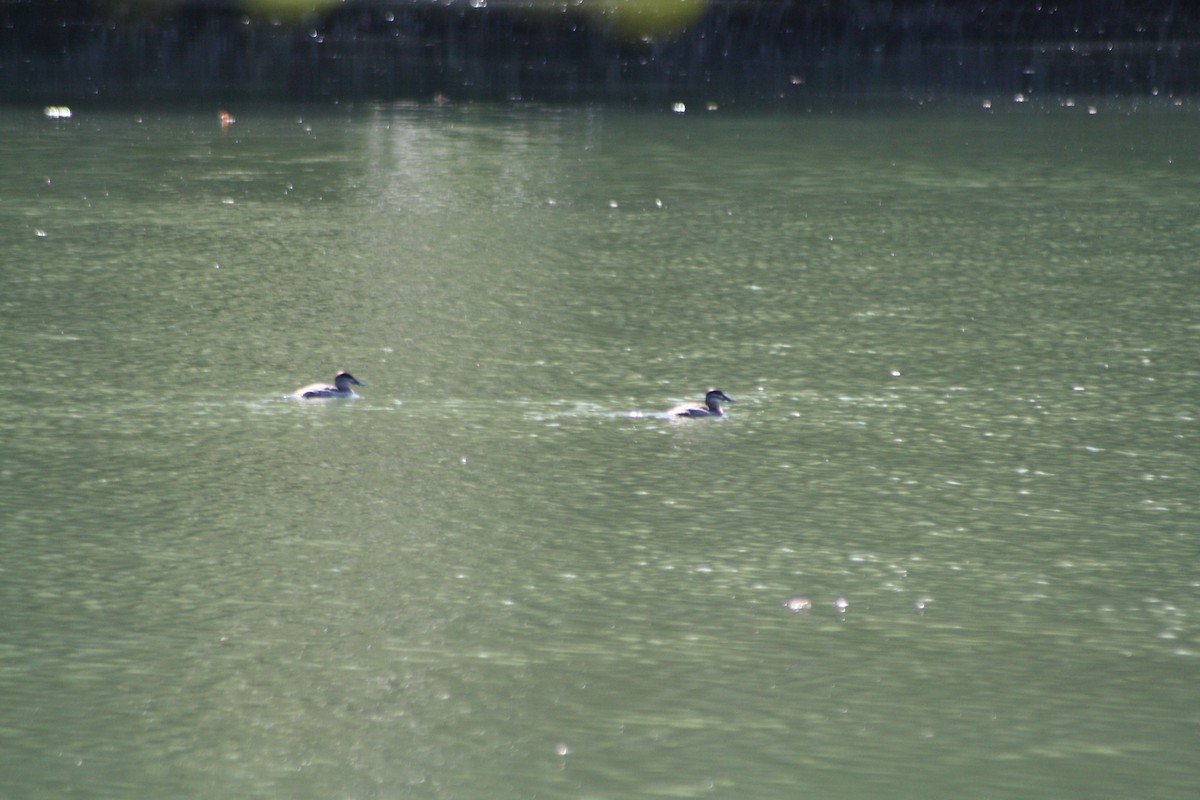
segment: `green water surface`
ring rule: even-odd
[[[0,796],[16,798],[828,798],[1194,799],[1200,783],[1200,549],[1197,334],[1200,327],[1200,137],[1193,105],[1053,105],[859,108],[804,114],[454,106],[234,109],[237,123],[223,130],[212,112],[83,110],[62,121],[25,109],[0,110],[0,348],[7,382],[0,437]],[[288,392],[347,368],[367,384],[354,402],[298,402]],[[736,400],[723,420],[669,421],[660,412],[717,385]]]

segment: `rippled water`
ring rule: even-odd
[[[1200,592],[1195,346],[1200,307],[1196,110],[1185,105],[852,110],[796,115],[486,107],[239,110],[227,131],[205,114],[91,111],[60,121],[15,108],[0,114],[1,350],[9,367],[0,468],[0,787],[11,797],[640,797],[1189,798],[1195,795]],[[368,384],[355,402],[298,402],[287,393],[344,367]],[[673,421],[660,413],[716,384],[737,400],[726,419]]]

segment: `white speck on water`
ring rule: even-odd
[[[811,601],[807,596],[796,595],[789,597],[785,603],[785,607],[789,610],[794,612],[807,611],[811,609],[812,605]]]

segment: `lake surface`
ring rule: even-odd
[[[0,796],[18,798],[965,798],[1195,798],[1200,782],[1200,427],[1197,422],[1200,314],[1200,112],[1192,103],[890,105],[783,114],[696,110],[415,105],[244,109],[222,130],[214,111],[86,110],[56,121],[24,107],[0,110],[0,346],[8,384],[0,435]],[[300,402],[287,394],[344,368],[366,383],[357,401]],[[661,412],[716,385],[736,400],[725,419],[669,420]]]

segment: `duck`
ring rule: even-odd
[[[667,415],[671,417],[720,417],[725,415],[721,407],[721,402],[736,402],[719,389],[710,388],[707,392],[703,403],[693,402],[678,405],[668,410]]]
[[[366,384],[353,377],[349,372],[341,371],[336,374],[332,385],[316,383],[302,387],[295,392],[294,396],[302,399],[325,398],[356,398],[360,397],[351,389],[351,385],[360,386],[365,386]]]

